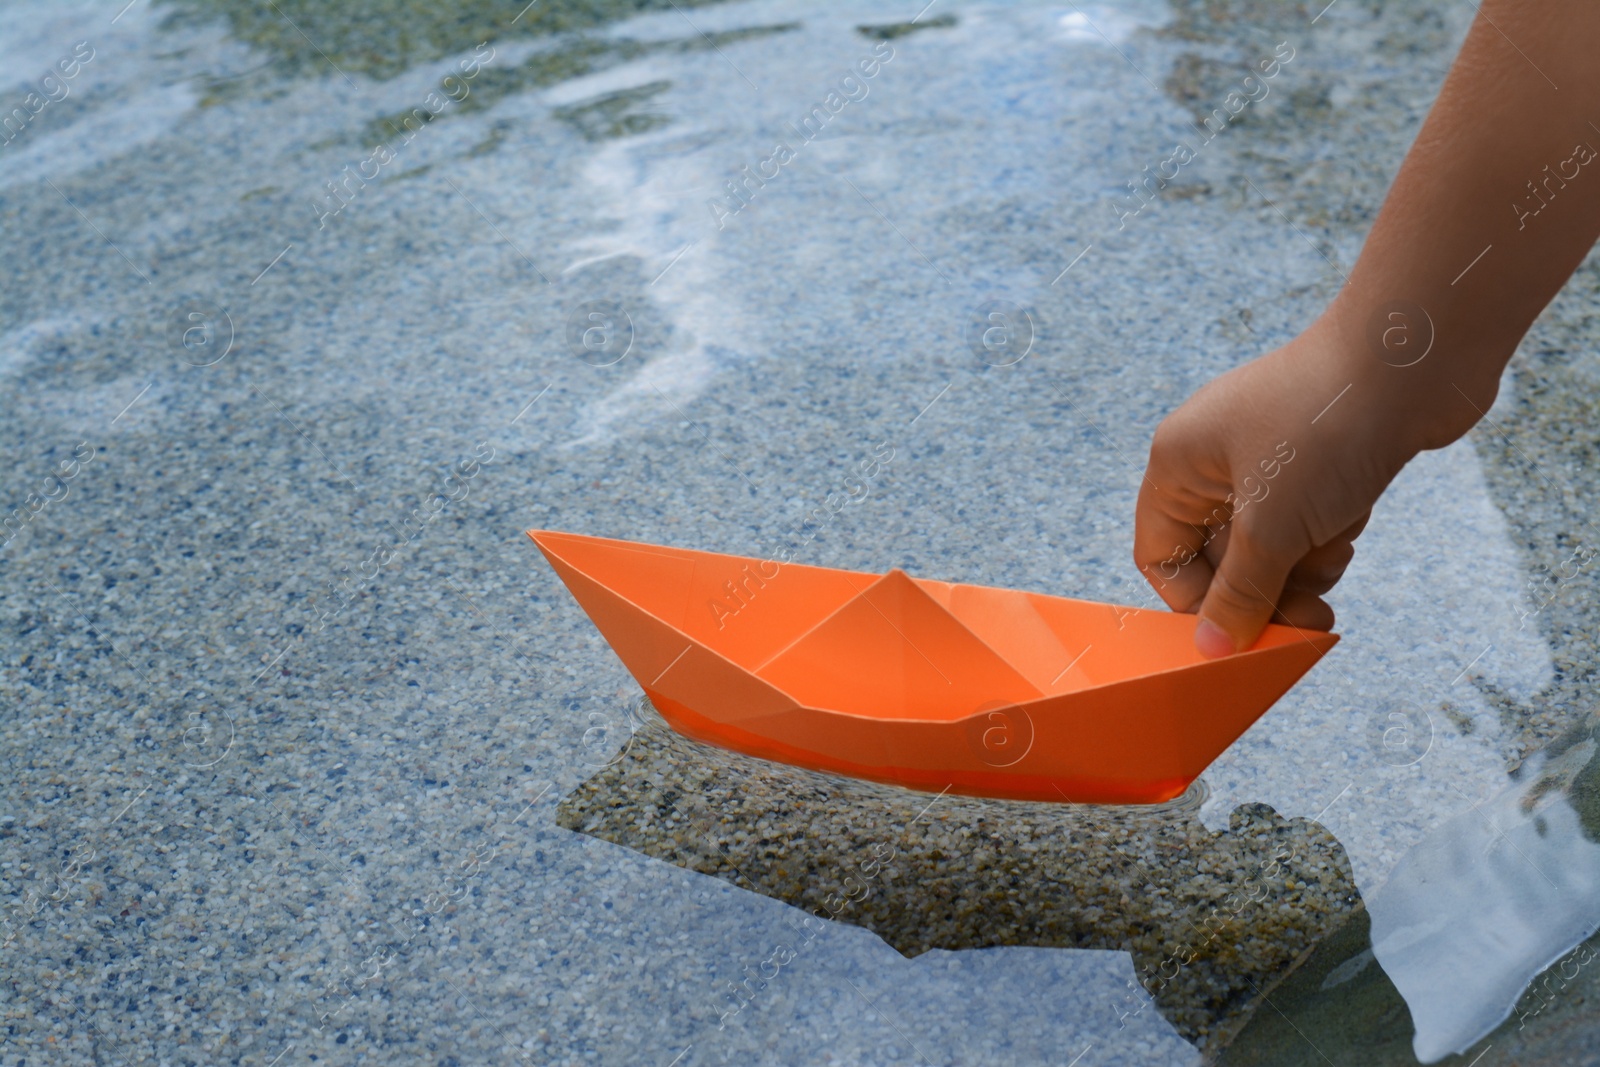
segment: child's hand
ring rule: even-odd
[[[1420,450],[1442,447],[1465,433],[1492,405],[1502,369],[1529,326],[1600,236],[1600,132],[1589,109],[1600,96],[1600,9],[1590,0],[1484,0],[1461,53],[1399,173],[1340,294],[1318,322],[1293,342],[1210,383],[1164,421],[1156,433],[1136,513],[1135,560],[1172,608],[1201,614],[1195,644],[1209,657],[1248,648],[1274,613],[1297,626],[1329,628],[1334,616],[1321,597],[1341,576],[1374,501],[1406,462]]]
[[[1369,399],[1371,391],[1355,389],[1350,376],[1362,370],[1360,354],[1339,353],[1328,329],[1312,329],[1293,342],[1210,382],[1162,423],[1154,437],[1136,511],[1135,560],[1170,608],[1201,614],[1195,642],[1202,654],[1212,658],[1248,648],[1270,619],[1320,631],[1332,628],[1334,613],[1322,598],[1342,576],[1375,500],[1416,449],[1373,424],[1369,404],[1346,404],[1345,386]]]

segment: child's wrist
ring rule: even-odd
[[[1367,435],[1402,464],[1421,451],[1441,448],[1460,438],[1486,414],[1497,393],[1500,374],[1514,347],[1492,337],[1472,338],[1466,324],[1408,301],[1359,301],[1346,291],[1306,333],[1319,337],[1315,349],[1326,354],[1334,377],[1345,377]]]

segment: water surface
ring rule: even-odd
[[[1588,264],[1531,335],[1485,428],[1410,467],[1378,509],[1336,600],[1344,642],[1174,805],[1142,812],[940,799],[795,772],[691,745],[637,708],[637,688],[520,531],[544,527],[830,565],[1039,590],[1158,609],[1129,562],[1132,506],[1150,433],[1163,415],[1214,374],[1292,337],[1335,292],[1472,12],[1399,5],[832,3],[330,5],[185,2],[0,6],[9,98],[31,116],[0,152],[0,215],[14,257],[0,296],[7,509],[19,509],[0,558],[7,635],[2,683],[6,1051],[31,1062],[1033,1063],[1404,1062],[1461,1051],[1463,1064],[1570,1062],[1584,1047],[1589,830],[1586,682],[1595,663],[1585,522],[1594,268]],[[1281,57],[1268,91],[1210,137],[1195,126],[1269,55]],[[860,504],[806,527],[867,455],[892,455]],[[1184,139],[1199,147],[1176,181],[1147,204],[1128,188]],[[46,104],[26,102],[80,41],[94,53]],[[1438,1000],[1439,976],[1469,974],[1459,997]],[[842,888],[853,911],[814,918]],[[997,308],[1014,329],[982,343]]]

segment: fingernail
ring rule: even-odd
[[[1208,659],[1215,659],[1233,655],[1236,649],[1233,639],[1223,630],[1208,619],[1201,618],[1197,626],[1194,637],[1195,646],[1202,656]]]

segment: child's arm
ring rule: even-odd
[[[1374,501],[1416,452],[1444,446],[1466,433],[1490,408],[1505,364],[1528,327],[1582,260],[1600,232],[1600,5],[1594,0],[1485,0],[1443,88],[1398,174],[1345,287],[1319,319],[1291,343],[1217,378],[1169,416],[1156,431],[1136,512],[1135,561],[1171,608],[1201,614],[1195,644],[1210,657],[1248,647],[1273,615],[1305,628],[1331,628],[1334,614],[1321,598],[1341,577]]]

